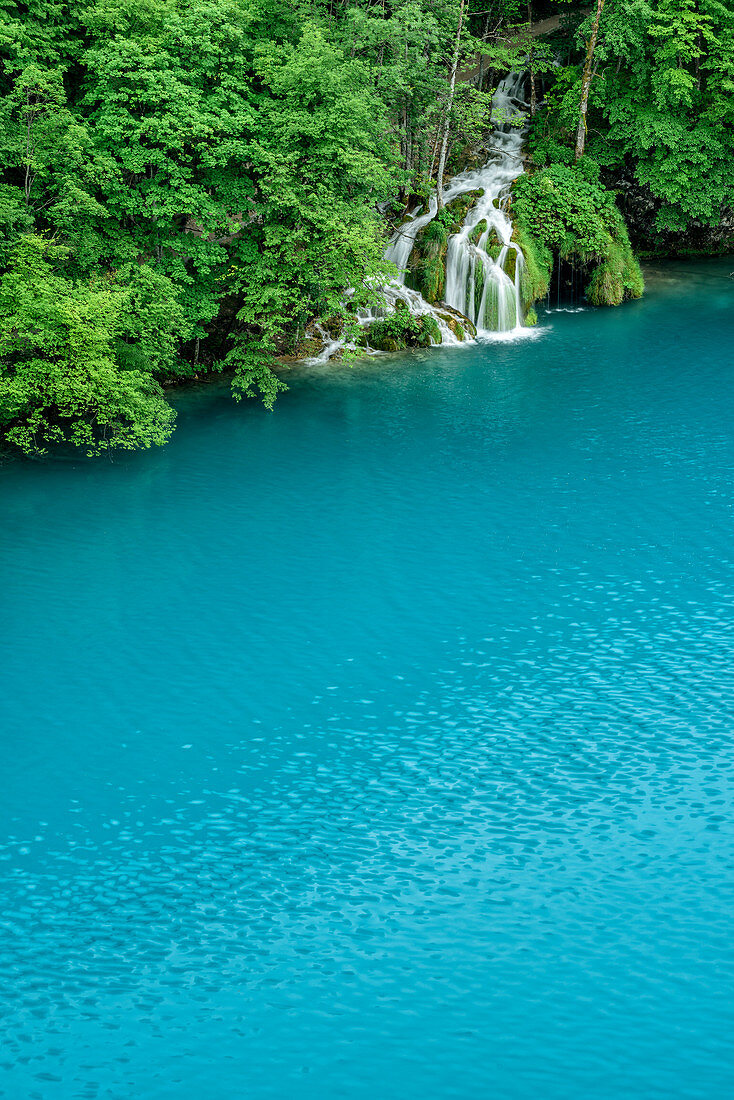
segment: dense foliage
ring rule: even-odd
[[[518,191],[519,229],[538,253],[528,264],[542,282],[543,250],[601,257],[624,252],[623,294],[633,293],[634,273],[612,201],[595,173],[629,172],[656,197],[659,225],[685,227],[693,218],[713,223],[732,201],[732,12],[717,0],[605,0],[592,55],[588,46],[592,16],[571,13],[550,38],[533,35],[536,22],[569,9],[564,3],[503,0],[41,0],[0,1],[0,436],[29,452],[63,441],[95,451],[158,444],[169,436],[174,419],[161,387],[170,382],[230,368],[236,395],[259,395],[270,406],[283,384],[271,368],[274,356],[296,352],[316,318],[340,318],[345,298],[355,306],[374,299],[387,270],[383,255],[390,222],[446,175],[474,162],[490,127],[490,95],[501,75],[520,64],[529,66],[533,161],[542,171]],[[440,300],[443,253],[457,213],[450,209],[425,234],[413,263],[415,284]],[[585,60],[590,82],[585,157],[572,169]],[[590,288],[591,298],[614,300],[617,296]]]
[[[417,316],[409,312],[408,304],[398,300],[395,310],[386,318],[374,321],[368,326],[362,338],[365,346],[384,351],[396,351],[412,347],[427,347],[435,343],[441,343],[441,333],[437,321],[430,315]]]
[[[586,282],[586,297],[596,305],[618,305],[628,298],[639,298],[643,291],[643,281],[638,262],[633,255],[624,221],[611,193],[598,183],[598,166],[584,157],[576,166],[557,165],[518,178],[514,187],[515,234],[526,258],[522,279],[523,297],[527,305],[544,296],[549,289],[555,256],[562,260],[578,263]]]
[[[667,230],[684,231],[694,222],[715,226],[734,205],[734,6],[724,0],[605,0],[592,64],[585,154],[601,166],[610,183],[627,177],[651,196],[655,209],[650,235]],[[586,18],[572,16],[552,44],[565,63],[554,70],[545,105],[536,117],[530,144],[537,163],[571,163],[579,113],[579,92],[582,69],[582,47],[588,40],[595,14],[592,9]]]
[[[282,384],[270,368],[273,355],[297,348],[311,319],[338,313],[347,288],[354,303],[373,297],[384,269],[385,204],[425,186],[446,109],[444,96],[459,10],[469,10],[465,0],[400,0],[390,5],[359,1],[337,4],[301,0],[54,0],[0,1],[0,262],[4,268],[1,430],[6,438],[32,451],[60,438],[83,444],[89,450],[160,442],[169,433],[172,416],[160,413],[160,383],[229,366],[235,391],[273,401]],[[450,147],[475,133],[487,94],[469,89],[453,106]],[[60,314],[76,299],[90,344]],[[37,287],[37,307],[33,313],[18,287]],[[468,22],[459,58],[477,48]],[[505,42],[491,46],[503,62],[512,55]]]

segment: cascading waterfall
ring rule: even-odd
[[[449,239],[446,261],[445,303],[466,314],[475,325],[479,334],[511,332],[522,327],[522,309],[520,287],[524,259],[521,249],[511,240],[512,225],[506,209],[510,185],[523,171],[521,151],[525,128],[509,123],[512,116],[517,116],[524,105],[522,100],[523,74],[510,74],[498,87],[493,99],[493,111],[508,120],[498,124],[491,139],[495,154],[483,168],[454,178],[450,187],[456,194],[481,188],[485,193],[469,211],[461,230]]]
[[[524,73],[512,73],[499,84],[492,101],[493,114],[498,120],[491,138],[493,153],[485,167],[456,175],[443,190],[444,206],[468,191],[483,190],[483,194],[469,211],[459,232],[449,238],[446,259],[446,280],[443,304],[469,318],[476,327],[478,337],[499,333],[516,333],[523,329],[520,284],[524,258],[520,249],[511,239],[512,224],[506,210],[510,185],[523,171],[521,151],[525,127],[510,122],[511,118],[519,119],[526,105],[522,98]],[[431,196],[427,211],[417,208],[412,219],[398,229],[384,256],[398,268],[398,277],[382,288],[384,306],[358,310],[357,317],[364,324],[390,315],[399,301],[407,304],[412,314],[433,316],[440,330],[443,344],[462,343],[449,323],[446,310],[432,305],[416,290],[406,286],[406,269],[419,232],[434,219],[438,211],[437,198]],[[329,341],[315,361],[327,361],[342,341]],[[514,276],[507,271],[509,260],[514,261]],[[481,222],[486,222],[486,228],[479,230]]]
[[[446,260],[445,304],[465,315],[475,324],[479,336],[495,333],[508,333],[522,328],[520,283],[524,258],[520,249],[511,239],[512,224],[506,210],[510,184],[523,172],[521,151],[525,128],[509,121],[526,107],[522,98],[524,74],[512,73],[499,84],[492,101],[493,113],[500,118],[492,136],[493,155],[483,168],[455,176],[443,191],[444,206],[466,192],[482,189],[484,193],[468,212],[461,230],[449,238]],[[405,286],[405,271],[419,232],[437,215],[437,199],[432,197],[427,211],[400,228],[386,251],[386,258],[393,262],[400,272],[398,279],[385,288],[386,305],[392,308],[399,298],[406,300],[413,313],[434,315],[441,329],[444,343],[459,342],[438,309],[426,302],[418,292]],[[365,312],[364,320],[384,311]],[[486,221],[486,228],[478,229]]]

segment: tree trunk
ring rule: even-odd
[[[530,39],[528,59],[529,63],[530,85],[530,114],[532,118],[536,112],[537,105],[534,58],[534,41],[532,35],[532,9],[530,0],[528,0],[527,7],[527,13]]]
[[[581,96],[579,122],[577,131],[575,151],[575,162],[579,160],[583,154],[587,130],[586,119],[589,95],[593,72],[594,53],[596,45],[601,17],[604,5],[604,0],[597,0],[597,8],[590,39],[587,46],[587,51],[582,78]]]
[[[437,176],[437,208],[439,212],[443,207],[442,191],[443,187],[443,180],[450,129],[450,115],[454,96],[459,57],[465,0],[460,1],[457,31],[453,56],[448,97],[447,101]]]
[[[32,125],[34,118],[30,95],[30,91],[26,89],[26,96],[25,105],[26,111],[25,115],[26,123],[26,152],[25,167],[24,190],[26,209],[30,204],[30,198],[33,181],[33,174],[31,170],[33,152]]]

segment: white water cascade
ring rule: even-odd
[[[499,123],[492,134],[493,155],[482,169],[452,179],[451,188],[461,184],[462,190],[483,189],[484,194],[469,211],[461,230],[449,239],[446,261],[445,303],[467,315],[477,327],[478,335],[492,332],[509,333],[521,328],[523,320],[520,287],[524,259],[521,249],[511,240],[512,224],[507,212],[510,184],[523,172],[522,147],[524,127],[509,122],[522,108],[523,74],[511,74],[499,86],[493,99],[493,113],[508,121]],[[478,229],[483,221],[487,228]]]
[[[492,101],[492,111],[496,124],[490,139],[492,154],[482,169],[465,172],[453,177],[443,191],[444,206],[466,192],[482,189],[484,193],[469,211],[459,232],[449,238],[446,260],[445,305],[467,317],[475,324],[479,338],[499,333],[507,335],[523,333],[520,282],[524,258],[518,246],[511,241],[512,225],[507,210],[510,184],[523,172],[522,149],[525,127],[517,124],[526,105],[522,98],[524,74],[512,73],[499,84]],[[384,306],[359,310],[356,317],[364,323],[389,316],[401,299],[414,315],[430,315],[437,321],[444,345],[462,343],[447,320],[447,311],[426,301],[419,292],[405,285],[406,269],[419,232],[437,215],[437,199],[432,195],[426,213],[417,208],[414,217],[397,231],[384,254],[398,269],[398,277],[382,288]],[[330,340],[314,361],[326,362],[343,342]],[[509,260],[514,260],[514,278],[506,270]],[[487,227],[477,234],[477,228],[483,220]]]
[[[499,84],[492,101],[493,115],[498,121],[491,138],[492,155],[484,167],[455,176],[443,191],[444,206],[465,192],[481,189],[485,192],[468,212],[461,230],[449,239],[446,261],[445,304],[465,315],[476,325],[478,335],[513,332],[522,328],[520,281],[524,259],[520,248],[511,241],[512,224],[506,211],[510,184],[523,172],[522,147],[524,128],[509,121],[520,116],[525,105],[522,97],[524,74],[512,73]],[[406,299],[413,314],[433,314],[441,329],[444,343],[458,343],[457,339],[438,310],[426,302],[418,292],[405,286],[405,271],[418,234],[437,214],[437,200],[432,197],[427,211],[400,228],[386,251],[386,258],[393,262],[401,273],[396,281],[385,288],[386,304],[393,309],[397,298]],[[514,277],[507,273],[508,260],[514,260]],[[487,227],[477,235],[476,229],[483,220]],[[378,314],[365,314],[364,319]]]

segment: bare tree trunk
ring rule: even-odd
[[[25,203],[27,208],[30,204],[30,196],[34,178],[31,168],[34,145],[32,138],[32,124],[34,119],[30,97],[30,91],[26,89],[26,153],[24,185]]]
[[[378,59],[378,63],[377,72],[375,79],[375,87],[378,87],[381,78],[383,65],[384,51],[384,42],[380,47]]]
[[[412,172],[414,167],[414,152],[412,126],[412,118],[409,105],[406,104],[405,114],[406,136],[406,158],[405,167],[407,172]]]
[[[480,56],[480,74],[478,84],[478,90],[482,92],[485,77],[484,68],[485,55],[482,53]],[[489,23],[490,13],[488,9],[485,19],[482,37],[482,42],[486,43],[489,33]]]
[[[438,125],[436,131],[432,148],[432,153],[429,172],[428,173],[428,178],[429,182],[432,179],[437,155],[440,137],[440,125]]]
[[[453,56],[448,97],[447,101],[437,176],[437,208],[439,212],[443,207],[442,191],[443,187],[443,180],[450,130],[450,114],[453,103],[458,66],[465,0],[460,1],[457,31]]]
[[[532,9],[530,0],[528,0],[527,7],[527,13],[530,39],[529,50],[530,93],[530,114],[532,118],[536,112],[537,106],[536,88],[534,58],[534,41],[532,35]]]
[[[604,5],[604,0],[597,0],[597,7],[591,36],[587,45],[587,51],[582,78],[581,96],[579,122],[577,132],[575,150],[575,162],[579,160],[583,154],[587,130],[586,119],[589,95],[593,73],[593,67],[594,53],[598,35],[600,21]]]

